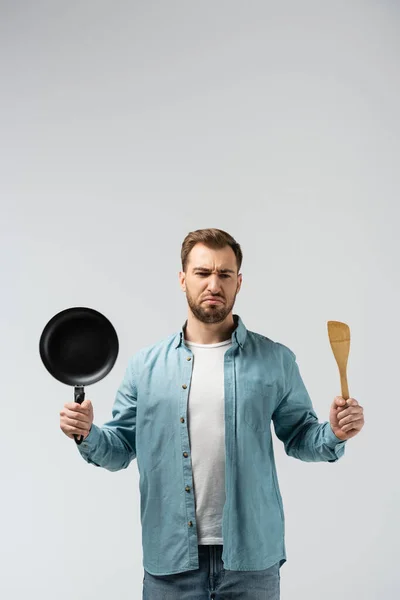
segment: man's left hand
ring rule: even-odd
[[[364,410],[355,398],[349,398],[347,401],[341,396],[336,396],[331,406],[329,418],[332,431],[336,436],[342,440],[346,440],[351,438],[358,434],[364,425]],[[346,402],[347,402],[348,407],[346,407]]]

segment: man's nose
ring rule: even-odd
[[[213,293],[217,293],[220,289],[220,282],[218,277],[216,276],[211,276],[209,279],[208,283],[208,287],[209,291]]]

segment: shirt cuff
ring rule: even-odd
[[[343,448],[347,440],[342,440],[335,435],[331,427],[330,422],[327,422],[325,429],[325,441],[326,445],[336,453]]]
[[[82,454],[87,455],[94,451],[98,446],[100,435],[100,428],[92,423],[92,425],[88,435],[82,442],[81,444],[76,444],[78,449]],[[74,439],[76,443],[75,437]]]
[[[332,430],[331,426],[329,421],[328,421],[325,428],[325,442],[330,449],[334,452],[336,458],[327,461],[330,462],[336,462],[344,454],[345,444],[348,440],[342,440],[336,436]]]

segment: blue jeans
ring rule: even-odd
[[[220,600],[280,600],[280,569],[279,562],[265,570],[253,571],[236,571],[224,570],[222,558],[221,560],[223,545],[199,545],[199,569],[168,575],[158,576],[148,573],[144,568],[143,591],[142,600],[207,600],[211,599]]]

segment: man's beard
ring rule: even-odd
[[[229,305],[225,302],[222,304],[208,305],[204,302],[196,303],[190,295],[188,291],[186,291],[187,302],[194,316],[200,321],[204,323],[219,323],[225,320],[225,319],[232,310],[236,300],[236,293],[232,301]],[[214,298],[218,299],[218,295]]]

